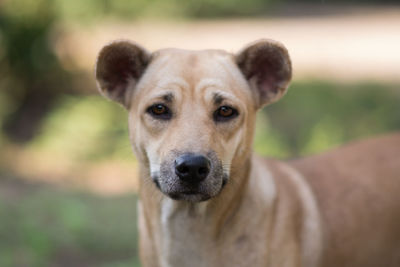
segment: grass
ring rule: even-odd
[[[115,266],[139,266],[137,254],[136,196],[132,194],[113,197],[102,197],[82,192],[73,192],[40,184],[31,184],[6,174],[2,173],[0,181],[0,267],[19,266]]]

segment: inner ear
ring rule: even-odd
[[[145,50],[139,46],[129,41],[117,41],[106,46],[100,51],[96,66],[96,78],[98,82],[98,86],[101,93],[107,97],[122,104],[128,108],[130,99],[129,98],[131,92],[144,72],[150,60],[150,54]]]
[[[292,74],[290,57],[289,57],[287,49],[281,44],[272,40],[261,40],[247,47],[236,56],[236,63],[256,95],[258,107],[277,101],[284,95],[291,79]]]

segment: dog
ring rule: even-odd
[[[292,65],[287,49],[279,42],[266,39],[250,44],[236,55],[220,50],[191,51],[178,49],[165,49],[150,53],[135,43],[123,40],[106,45],[99,53],[95,73],[100,93],[125,107],[129,114],[130,140],[140,165],[140,184],[138,208],[140,237],[139,241],[141,262],[144,267],[218,267],[222,266],[317,267],[400,267],[400,133],[354,143],[324,154],[290,161],[282,161],[261,158],[253,154],[252,149],[256,112],[264,106],[277,101],[286,93],[292,74]]]

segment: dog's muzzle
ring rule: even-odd
[[[161,191],[168,196],[176,200],[183,200],[195,202],[207,200],[215,196],[219,193],[226,182],[228,175],[224,175],[222,165],[215,152],[210,152],[206,154],[194,153],[187,152],[181,153],[174,151],[162,162],[160,172],[155,175],[152,175],[153,180]]]

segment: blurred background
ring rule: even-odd
[[[308,0],[150,0],[85,0],[1,0],[0,5],[0,266],[140,266],[137,255],[136,204],[137,177],[136,172],[137,165],[128,141],[126,114],[121,107],[98,96],[93,75],[96,55],[102,46],[111,40],[124,38],[134,40],[150,50],[166,47],[193,48],[220,48],[235,52],[247,43],[260,38],[271,38],[284,42],[293,58],[294,80],[286,97],[279,102],[264,109],[259,115],[254,149],[260,154],[285,159],[321,152],[349,141],[400,130],[400,6],[397,0],[354,0],[350,1]]]

